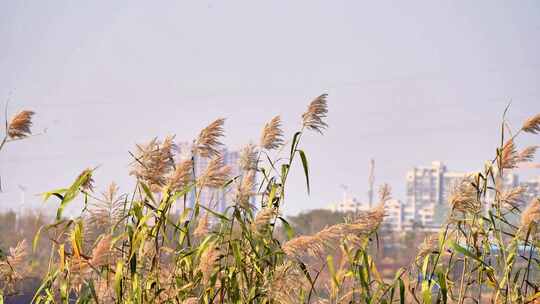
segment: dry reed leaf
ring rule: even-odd
[[[281,128],[281,120],[280,116],[275,116],[270,122],[266,123],[263,129],[260,142],[260,146],[268,150],[277,149],[283,144],[283,132]]]
[[[9,123],[7,129],[7,134],[11,139],[23,138],[29,136],[31,132],[30,128],[32,124],[32,117],[35,113],[32,111],[25,110],[20,112],[13,117]]]
[[[322,94],[312,101],[308,107],[307,111],[302,115],[303,126],[308,129],[313,130],[322,134],[322,131],[328,127],[327,123],[323,119],[327,117],[328,112],[326,99],[328,94]]]

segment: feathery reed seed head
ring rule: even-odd
[[[465,177],[459,182],[454,186],[449,197],[449,202],[453,210],[460,211],[464,213],[478,213],[481,208],[481,203],[479,199],[477,190],[474,186],[471,180],[471,177]]]
[[[111,251],[112,235],[108,234],[102,237],[99,241],[95,247],[92,252],[92,256],[89,262],[95,267],[99,267],[107,265],[111,263]]]
[[[242,176],[242,179],[238,187],[237,192],[236,198],[237,204],[241,207],[245,209],[250,209],[250,198],[254,195],[255,185],[255,176],[256,170],[251,170]]]
[[[254,145],[253,144],[249,144],[245,146],[241,150],[240,154],[238,164],[241,170],[245,171],[256,170],[257,170],[258,166],[257,161],[258,163],[257,156],[258,158],[257,152]]]
[[[518,161],[518,156],[516,148],[514,144],[513,140],[508,140],[504,145],[501,151],[500,156],[500,164],[501,168],[507,169],[511,169],[516,168]]]
[[[202,175],[198,178],[197,183],[199,187],[217,188],[221,187],[228,181],[231,170],[230,166],[223,165],[223,156],[217,156],[211,159],[206,169]]]
[[[219,148],[223,145],[220,141],[220,137],[224,136],[224,130],[223,128],[225,120],[226,119],[220,118],[211,123],[201,131],[195,143],[194,149],[195,149],[194,153],[198,153],[201,157],[208,157],[217,156],[219,153]]]
[[[193,234],[196,238],[201,239],[207,235],[209,231],[209,213],[207,212],[201,217],[200,217],[196,227]]]
[[[220,257],[221,257],[221,253],[218,247],[216,247],[216,244],[210,244],[210,247],[205,250],[201,255],[199,264],[198,269],[203,275],[203,282],[206,286],[208,284],[213,272],[214,268],[218,265]]]
[[[7,129],[7,135],[13,139],[22,138],[26,137],[31,134],[30,128],[32,125],[32,117],[35,113],[32,111],[25,110],[20,112],[13,117],[9,123]]]
[[[148,185],[153,192],[158,192],[165,183],[166,181],[166,177],[174,166],[173,151],[175,148],[172,135],[165,138],[162,144],[156,137],[146,145],[136,145],[137,149],[136,161],[133,164],[133,169],[130,173]]]
[[[79,175],[77,179],[78,180],[82,178],[81,188],[82,190],[92,192],[94,188],[94,181],[92,177],[92,170],[90,169],[84,169]]]
[[[534,160],[534,157],[538,148],[538,146],[529,146],[522,150],[517,156],[517,162],[530,162]]]
[[[263,129],[260,142],[260,146],[268,150],[277,149],[284,143],[283,136],[283,132],[281,128],[281,120],[280,116],[275,116],[270,122],[266,123]]]
[[[308,129],[313,130],[322,134],[322,131],[328,127],[327,123],[323,119],[327,117],[328,110],[327,107],[327,103],[326,99],[328,94],[322,94],[312,101],[308,107],[307,111],[302,115],[303,126]]]
[[[530,203],[523,212],[521,218],[521,222],[522,226],[526,229],[528,229],[532,226],[536,227],[540,221],[540,199],[534,199],[534,200],[530,202]]]
[[[251,226],[252,227],[252,231],[256,232],[260,232],[267,228],[273,218],[278,215],[278,211],[275,209],[271,207],[267,207],[262,209],[262,210],[258,212]]]
[[[178,164],[173,172],[169,175],[168,180],[168,186],[171,191],[180,191],[184,189],[184,188],[188,186],[192,179],[192,171],[193,165],[192,167],[193,162],[190,160],[183,160]]]
[[[536,134],[540,133],[540,113],[533,116],[531,117],[525,121],[522,127],[522,131],[529,133]]]

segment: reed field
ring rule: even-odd
[[[539,249],[540,197],[526,203],[522,197],[524,188],[503,188],[502,178],[505,173],[534,158],[537,147],[517,147],[517,140],[524,136],[537,136],[540,131],[540,114],[533,115],[516,130],[511,128],[504,115],[499,128],[500,142],[493,144],[494,155],[487,155],[482,170],[469,175],[456,185],[448,199],[449,213],[439,232],[427,236],[411,261],[403,264],[393,275],[382,274],[376,257],[380,247],[380,228],[385,216],[385,202],[391,198],[391,188],[386,185],[379,190],[378,205],[371,210],[348,215],[341,223],[328,226],[315,233],[299,235],[281,212],[283,206],[293,203],[287,200],[287,180],[294,163],[298,163],[305,178],[306,192],[310,191],[310,171],[309,152],[302,148],[302,139],[307,136],[324,136],[328,111],[327,94],[322,94],[309,103],[305,112],[299,115],[298,131],[289,135],[283,134],[281,116],[272,117],[262,128],[260,141],[243,147],[240,158],[241,173],[234,176],[220,154],[225,120],[217,119],[204,128],[192,142],[190,155],[178,155],[174,137],[156,138],[145,144],[136,145],[130,156],[131,168],[129,174],[137,182],[131,191],[121,190],[113,183],[102,193],[94,188],[93,169],[84,170],[72,183],[43,194],[43,199],[57,210],[52,223],[40,225],[34,235],[9,248],[0,248],[0,303],[6,303],[21,290],[21,283],[36,264],[36,252],[40,253],[42,270],[39,286],[33,293],[33,303],[355,303],[540,303],[540,262]],[[23,111],[6,121],[5,135],[0,145],[0,150],[14,141],[30,137],[33,111]],[[225,213],[217,212],[211,202],[200,200],[204,189],[220,189],[225,191],[228,203]],[[77,216],[67,216],[63,209],[77,201],[84,206]],[[200,171],[194,164],[196,158],[208,158],[208,166]],[[193,205],[186,204],[190,195],[196,197]]]

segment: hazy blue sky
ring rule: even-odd
[[[190,1],[29,1],[0,1],[0,101],[10,100],[10,112],[29,107],[37,112],[34,131],[49,129],[45,135],[9,145],[0,156],[0,170],[5,190],[0,195],[0,208],[21,209],[18,184],[27,188],[26,206],[42,206],[36,193],[68,185],[81,170],[87,167],[101,165],[96,175],[97,186],[102,189],[113,179],[126,186],[130,151],[135,143],[174,133],[178,139],[190,140],[212,119],[223,116],[227,118],[225,142],[233,149],[258,139],[262,125],[275,114],[281,114],[287,131],[293,131],[299,124],[299,117],[311,99],[326,91],[329,95],[329,129],[323,137],[313,134],[305,137],[305,147],[311,162],[312,195],[307,197],[300,169],[292,180],[285,212],[294,213],[305,208],[321,207],[341,197],[340,184],[348,184],[351,193],[365,199],[369,157],[376,157],[376,183],[389,182],[395,190],[395,197],[404,199],[405,173],[411,167],[442,159],[453,170],[475,170],[493,155],[498,138],[498,124],[505,105],[512,99],[510,118],[518,125],[527,116],[540,112],[540,2],[535,1]],[[540,137],[528,137],[517,144],[540,143]]]

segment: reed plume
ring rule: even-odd
[[[136,145],[137,151],[136,160],[133,164],[133,168],[130,174],[135,176],[150,187],[151,191],[158,192],[162,186],[166,183],[166,177],[174,166],[173,149],[176,147],[173,141],[174,137],[168,136],[162,143],[156,138],[155,138],[145,145]]]
[[[283,136],[283,132],[281,128],[281,120],[280,116],[275,116],[270,122],[266,123],[263,129],[260,142],[260,146],[268,150],[277,149],[284,143]]]
[[[309,284],[306,279],[304,274],[290,262],[286,262],[283,264],[278,265],[272,273],[270,278],[266,277],[264,285],[264,289],[269,298],[280,304],[289,304],[298,303],[301,291],[309,288]]]
[[[90,169],[84,169],[79,175],[77,179],[77,180],[82,179],[80,188],[84,191],[91,192],[94,190],[94,181],[92,177],[92,170]]]
[[[9,123],[7,129],[7,134],[10,138],[14,139],[23,138],[29,136],[31,133],[30,127],[32,126],[32,117],[35,113],[32,111],[25,110],[20,112],[13,117]]]
[[[207,286],[213,273],[214,269],[218,264],[222,254],[219,248],[214,244],[210,244],[209,248],[208,248],[201,254],[200,261],[198,266],[198,270],[202,273],[203,277],[203,283]]]
[[[223,128],[225,120],[226,119],[220,118],[211,123],[201,131],[195,143],[194,148],[194,152],[198,154],[203,157],[209,157],[218,156],[220,147],[223,145],[220,141],[220,137],[224,136],[224,130]]]
[[[14,247],[10,247],[9,250],[9,254],[6,260],[9,264],[9,265],[15,269],[19,269],[22,265],[24,263],[25,259],[28,255],[28,250],[26,242],[26,239],[21,240],[23,241],[18,242],[16,246]]]
[[[168,176],[167,181],[168,186],[171,191],[180,191],[184,189],[191,183],[192,179],[192,173],[193,163],[190,159],[188,160],[184,160],[179,163],[176,167],[174,171]]]
[[[419,248],[419,250],[416,259],[417,261],[432,253],[437,253],[439,249],[438,240],[438,233],[433,233],[426,236],[423,241]]]
[[[536,114],[536,115],[529,118],[525,121],[521,129],[525,132],[529,133],[536,134],[540,133],[540,114]]]
[[[513,140],[508,140],[504,145],[500,153],[500,167],[506,169],[511,169],[516,168],[517,164],[519,160],[516,148],[514,144]]]
[[[255,175],[256,171],[251,170],[244,174],[236,192],[236,198],[237,204],[241,207],[245,209],[250,209],[250,198],[254,195],[255,183]]]
[[[540,199],[533,199],[523,212],[521,216],[521,225],[526,229],[531,229],[536,227],[540,221]]]
[[[193,234],[196,238],[201,239],[207,235],[208,235],[209,231],[209,214],[210,213],[206,212],[205,213],[202,217],[200,217],[196,227],[193,233]]]
[[[311,236],[300,236],[287,241],[282,247],[283,252],[288,256],[299,258],[306,254],[315,257],[324,255],[329,248],[334,248],[337,242],[344,239],[351,239],[357,243],[364,238],[372,233],[378,228],[385,216],[384,203],[359,215],[353,222],[336,224],[328,227]]]
[[[112,262],[111,259],[112,252],[111,251],[112,239],[112,235],[108,234],[107,235],[103,235],[93,250],[91,258],[89,263],[95,267],[101,267],[109,264]]]
[[[256,170],[257,170],[258,166],[258,157],[256,149],[255,151],[255,147],[253,144],[249,144],[245,146],[241,150],[238,164],[241,170],[245,171]]]
[[[534,160],[534,157],[538,148],[538,146],[529,146],[522,150],[517,156],[517,162],[530,162]]]
[[[323,119],[327,117],[328,110],[327,107],[327,103],[326,99],[328,94],[322,94],[311,102],[306,112],[302,116],[303,126],[308,129],[313,130],[322,134],[323,130],[327,128],[328,126],[326,122]]]
[[[252,231],[257,232],[261,232],[265,230],[268,226],[273,218],[278,215],[278,211],[275,209],[271,207],[266,207],[257,213],[257,214],[251,225],[251,227]]]
[[[454,186],[449,197],[449,202],[451,207],[453,211],[460,211],[464,213],[478,213],[481,208],[481,203],[479,199],[478,191],[474,186],[472,182],[470,177],[465,177],[459,182]]]
[[[112,182],[106,191],[102,193],[102,198],[93,200],[89,203],[88,214],[85,218],[86,226],[85,232],[87,232],[88,237],[84,239],[93,239],[99,235],[99,233],[112,228],[122,219],[125,213],[124,210],[124,204],[123,197],[117,194],[119,189],[116,183]]]
[[[218,188],[221,187],[228,181],[231,170],[230,166],[223,165],[223,156],[217,156],[211,159],[206,169],[203,173],[197,180],[197,185],[200,187]]]
[[[515,209],[524,204],[523,196],[524,192],[525,194],[526,188],[519,186],[510,189],[501,193],[500,198],[501,202],[505,205],[504,206],[510,209]]]

